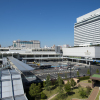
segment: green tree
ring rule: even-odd
[[[47,77],[45,83],[45,89],[48,91],[50,91],[51,88],[49,87],[51,86],[50,75],[47,75]]]
[[[79,78],[79,71],[77,71],[77,75]]]
[[[80,88],[79,92],[81,97],[84,98],[86,97],[86,91],[82,88]]]
[[[67,74],[65,74],[65,79],[67,79]]]
[[[39,97],[40,92],[38,86],[36,84],[32,83],[29,89],[29,94],[31,97],[37,99],[35,98]]]
[[[59,75],[58,73],[57,83],[58,81],[58,88],[59,96],[61,99],[61,97],[63,93],[63,81]]]
[[[41,91],[41,83],[38,83],[38,89],[40,93]]]
[[[72,83],[70,83],[73,88],[75,88],[73,87],[77,84],[76,83],[73,79],[72,77],[71,82]]]
[[[90,85],[89,87],[88,85],[86,88],[86,94],[87,96],[90,95],[91,89]]]
[[[90,74],[90,70],[88,68],[87,73],[89,76]]]
[[[45,87],[45,83],[47,82],[43,81],[43,87]]]
[[[67,95],[71,90],[71,85],[69,81],[69,79],[66,85],[65,83],[65,88],[64,86],[66,93],[67,91]]]
[[[41,99],[46,99],[46,96],[42,91],[41,95]]]
[[[99,74],[99,70],[97,68],[96,73]]]

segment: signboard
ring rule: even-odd
[[[92,53],[87,50],[87,52],[85,52],[85,55],[90,55]]]

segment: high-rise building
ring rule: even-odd
[[[87,44],[94,45],[100,44],[100,8],[98,9],[93,11],[89,13],[77,18],[77,23],[75,23],[74,28],[74,46],[82,46],[83,44],[83,46]]]
[[[17,40],[18,41],[13,41],[13,47],[16,48],[40,48],[40,41],[36,40],[27,41],[23,41]]]

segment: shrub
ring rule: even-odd
[[[56,100],[64,100],[68,95],[69,94],[65,94],[61,93],[63,94],[58,94]]]
[[[86,92],[82,87],[79,91],[81,97],[84,98],[86,97]]]
[[[41,99],[46,99],[46,96],[42,91],[41,95]]]
[[[90,79],[90,76],[85,76],[83,77],[78,77],[79,81],[86,80],[86,79]]]
[[[91,91],[91,87],[89,86],[86,87],[89,92]]]
[[[85,87],[87,88],[86,93],[88,96],[90,94],[91,88],[90,86]]]
[[[88,83],[91,83],[91,80],[89,78]]]

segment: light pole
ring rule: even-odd
[[[70,69],[70,79],[71,77],[71,63],[69,63]]]
[[[91,75],[91,63],[89,61],[90,71],[90,77]]]

